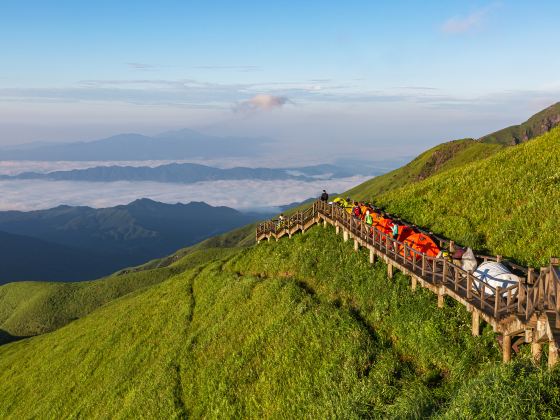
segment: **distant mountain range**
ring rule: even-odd
[[[122,134],[94,141],[53,144],[36,143],[1,149],[1,160],[71,161],[88,161],[97,160],[101,161],[130,160],[183,160],[199,158],[212,158],[246,156],[253,156],[258,155],[270,140],[262,138],[222,137],[206,135],[190,129],[184,129],[176,131],[170,131],[154,136],[148,136],[134,133]]]
[[[384,171],[370,167],[368,171],[364,168],[354,170],[330,164],[325,164],[295,168],[255,168],[239,167],[227,169],[223,169],[192,163],[173,163],[155,167],[109,166],[100,166],[91,168],[62,171],[55,171],[47,173],[27,172],[12,176],[0,176],[0,179],[11,180],[27,180],[31,179],[102,182],[123,181],[152,181],[159,182],[192,183],[203,181],[230,180],[280,180],[291,179],[305,181],[320,179],[329,179],[349,177],[357,174],[370,176],[379,174]]]
[[[188,204],[166,204],[146,199],[139,199],[127,205],[101,209],[82,207],[59,206],[51,209],[27,212],[11,211],[0,212],[0,285],[9,281],[32,280],[73,281],[92,279],[114,272],[125,267],[137,265],[165,255],[214,235],[245,225],[265,216],[254,214],[244,214],[228,207],[214,207],[201,202],[192,202]]]

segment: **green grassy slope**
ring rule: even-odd
[[[483,144],[471,139],[463,139],[441,144],[421,154],[407,165],[367,181],[343,194],[363,200],[371,200],[381,193],[398,188],[429,177],[437,173],[480,159],[487,157],[502,149],[503,146],[494,144]]]
[[[11,337],[23,337],[41,334],[52,331],[88,314],[95,309],[106,304],[119,297],[161,282],[186,269],[231,253],[231,250],[219,249],[192,250],[187,249],[185,256],[162,268],[152,268],[124,274],[111,276],[94,281],[74,283],[23,282],[11,283],[0,286],[0,329],[5,332],[0,338],[0,343],[11,341]]]
[[[560,124],[560,101],[534,115],[525,122],[519,125],[515,125],[490,134],[481,138],[480,141],[484,143],[490,143],[508,145],[513,145],[521,143],[543,134]]]
[[[421,182],[378,196],[375,202],[385,207],[389,212],[397,214],[406,219],[472,247],[511,257],[525,264],[540,265],[547,264],[550,257],[560,255],[560,243],[557,236],[557,222],[560,216],[560,127],[531,141],[503,151],[490,158],[448,171]]]
[[[510,366],[502,366],[491,328],[485,328],[481,337],[471,337],[467,311],[451,302],[442,310],[437,310],[435,297],[425,290],[411,292],[406,278],[397,273],[394,281],[386,280],[382,263],[370,268],[364,252],[356,253],[329,229],[317,227],[290,240],[262,244],[187,270],[139,293],[127,295],[54,332],[0,347],[0,417],[208,417],[212,418],[267,417],[301,418],[354,417],[414,418],[424,416],[455,418],[459,415],[471,418],[535,416],[550,417],[560,409],[557,370],[551,373],[532,366],[525,352]]]
[[[388,173],[371,179],[344,194],[363,200],[374,200],[378,195],[428,178],[436,174],[489,157],[506,147],[530,140],[545,133],[560,124],[560,103],[557,103],[532,116],[525,123],[503,129],[483,137],[479,140],[469,139],[456,140],[444,143],[426,151],[406,165]]]

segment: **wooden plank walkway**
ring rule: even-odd
[[[503,336],[502,345],[504,363],[511,359],[512,344],[530,343],[534,359],[538,361],[541,357],[543,344],[548,343],[548,366],[557,364],[560,345],[560,272],[557,259],[552,259],[550,265],[537,271],[516,266],[528,275],[519,283],[506,288],[494,287],[476,278],[473,274],[444,259],[432,257],[411,248],[374,228],[372,236],[369,227],[361,220],[355,218],[339,206],[317,201],[309,209],[299,212],[288,218],[280,225],[276,222],[270,221],[260,224],[256,230],[256,239],[259,244],[262,240],[279,239],[285,236],[289,237],[298,232],[304,232],[315,224],[331,225],[335,227],[337,235],[342,231],[343,241],[353,240],[355,250],[365,246],[369,251],[370,263],[374,263],[376,258],[383,260],[387,265],[388,278],[392,278],[395,268],[410,277],[413,291],[419,286],[429,289],[438,296],[438,307],[444,307],[444,296],[448,296],[464,305],[472,315],[472,335],[479,335],[481,319],[491,325],[495,331]],[[500,260],[500,257],[480,256],[485,260]]]

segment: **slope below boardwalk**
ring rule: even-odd
[[[286,235],[290,237],[300,231],[304,232],[313,225],[321,222],[335,226],[337,234],[342,230],[344,241],[353,238],[355,251],[361,246],[369,248],[371,264],[377,256],[387,264],[388,276],[392,278],[394,268],[411,277],[413,290],[419,285],[430,290],[438,295],[438,306],[443,306],[446,295],[463,304],[472,315],[472,334],[478,336],[481,318],[492,326],[495,332],[502,334],[503,361],[510,361],[512,344],[531,343],[532,352],[535,359],[540,359],[543,344],[548,342],[548,362],[551,367],[557,363],[560,344],[560,279],[555,259],[548,267],[543,267],[536,276],[532,270],[526,270],[529,274],[527,279],[506,288],[494,287],[475,278],[473,274],[442,258],[431,257],[412,248],[383,233],[370,235],[369,227],[361,220],[354,218],[340,207],[317,201],[311,208],[295,214],[280,226],[272,222],[266,222],[258,226],[256,232],[257,242],[273,238],[278,239]],[[474,287],[477,282],[480,286]]]

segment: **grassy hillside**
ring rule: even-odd
[[[524,142],[540,135],[544,134],[560,124],[560,102],[541,111],[530,118],[525,122],[519,125],[515,125],[490,134],[481,138],[480,141],[484,143],[490,143],[506,145],[515,145]]]
[[[560,127],[529,142],[505,150],[483,161],[475,162],[380,196],[375,201],[387,210],[415,223],[475,248],[511,257],[525,264],[538,265],[547,264],[550,257],[560,255],[560,243],[557,236],[557,222],[560,218]]]
[[[436,174],[474,162],[491,156],[506,147],[516,145],[544,134],[560,124],[560,103],[557,103],[534,115],[522,124],[509,127],[483,137],[477,140],[471,139],[456,140],[444,143],[424,152],[407,165],[365,182],[344,194],[360,199],[373,201],[378,195],[428,178]]]
[[[190,267],[163,282],[117,300],[54,332],[0,347],[0,417],[52,417],[284,417],[288,418],[361,417],[409,418],[428,416],[443,418],[472,417],[552,417],[560,408],[557,370],[551,373],[531,366],[526,355],[518,356],[514,364],[502,366],[491,328],[485,328],[481,337],[470,337],[469,318],[463,307],[449,303],[443,310],[436,309],[435,297],[425,291],[410,292],[409,280],[398,274],[394,281],[387,281],[383,264],[370,268],[365,253],[353,253],[351,243],[343,243],[333,230],[316,227],[304,235],[243,250],[213,262]]]
[[[504,147],[496,144],[484,144],[471,139],[463,139],[441,144],[421,154],[407,165],[367,181],[343,194],[365,200],[371,200],[381,193],[401,187],[427,178],[437,173],[475,161],[490,156]]]
[[[15,338],[32,336],[56,330],[72,321],[82,317],[117,298],[161,282],[189,268],[200,264],[230,254],[231,250],[221,249],[187,250],[185,256],[168,265],[158,269],[153,268],[114,275],[99,280],[75,283],[24,282],[10,283],[0,287],[0,329],[3,333],[0,337],[0,344],[11,341]]]

